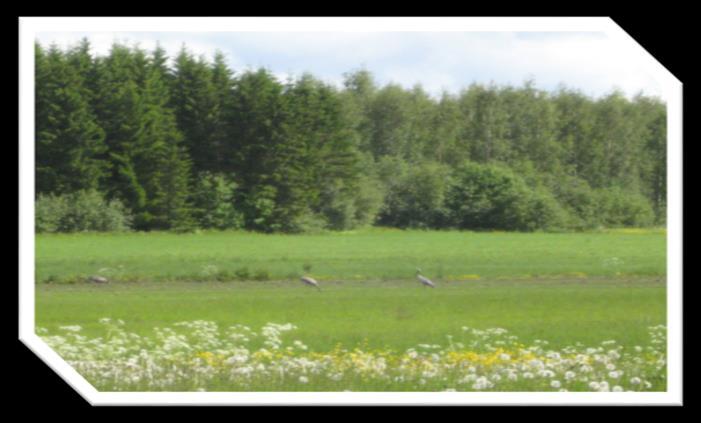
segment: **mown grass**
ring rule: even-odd
[[[367,342],[370,347],[405,349],[421,343],[445,344],[447,334],[459,333],[462,326],[480,328],[503,327],[527,341],[544,338],[557,347],[579,342],[592,345],[610,338],[631,346],[647,339],[647,326],[666,323],[665,284],[656,280],[638,279],[631,281],[619,280],[557,281],[485,281],[442,283],[435,289],[423,288],[413,281],[361,282],[325,283],[322,293],[294,282],[242,283],[209,283],[194,284],[185,282],[100,285],[48,285],[36,290],[36,320],[38,326],[54,329],[62,325],[81,325],[87,335],[101,335],[98,320],[104,316],[127,321],[127,329],[145,335],[150,334],[154,326],[167,326],[179,321],[205,320],[214,321],[223,327],[239,323],[258,328],[269,322],[292,323],[300,327],[296,335],[314,350],[329,350],[339,343],[351,347]]]
[[[354,281],[412,279],[416,267],[421,267],[426,275],[442,280],[518,279],[605,276],[661,276],[666,274],[666,234],[664,230],[628,229],[587,233],[521,233],[434,231],[405,231],[386,229],[372,229],[363,231],[304,235],[271,235],[236,232],[208,232],[193,234],[153,233],[40,235],[36,237],[36,282],[81,282],[87,275],[102,274],[113,280],[144,281],[181,280],[185,281],[276,280],[293,280],[304,272],[323,280]]]

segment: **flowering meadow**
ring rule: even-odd
[[[664,325],[648,327],[649,340],[641,345],[621,345],[615,340],[606,340],[597,345],[583,345],[579,343],[557,349],[549,348],[548,340],[536,340],[525,345],[517,336],[502,328],[481,329],[462,326],[462,332],[447,336],[442,344],[420,344],[405,350],[373,349],[361,344],[349,349],[340,344],[328,351],[312,351],[303,341],[294,337],[296,325],[268,323],[259,328],[237,325],[222,327],[211,321],[199,320],[178,322],[169,327],[156,327],[149,336],[128,332],[124,321],[103,317],[104,336],[91,337],[83,335],[81,326],[61,326],[53,333],[44,328],[37,328],[37,333],[63,358],[100,391],[563,391],[666,391],[666,329]]]

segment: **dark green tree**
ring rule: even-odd
[[[36,193],[67,193],[83,189],[97,189],[106,172],[106,164],[101,158],[105,151],[105,135],[91,110],[89,101],[91,94],[80,68],[71,62],[75,53],[65,54],[55,46],[51,46],[47,52],[37,44],[35,48],[36,68],[36,118],[35,122],[36,142]],[[89,69],[89,62],[84,65]]]

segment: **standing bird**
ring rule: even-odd
[[[301,279],[302,282],[307,285],[317,288],[320,292],[321,290],[318,283],[315,279],[312,278],[307,276],[303,276]]]
[[[421,269],[417,268],[416,271],[416,275],[419,282],[425,286],[432,287],[430,288],[435,288],[435,284],[432,281],[425,277],[420,274],[421,273]]]

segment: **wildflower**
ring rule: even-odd
[[[561,387],[561,383],[557,380],[552,380],[550,384],[551,387],[557,389]]]
[[[580,371],[584,373],[588,373],[593,371],[593,368],[591,366],[587,365],[583,365],[580,367]]]
[[[540,372],[539,371],[539,376],[543,377],[550,378],[554,377],[555,373],[553,371],[549,370],[544,370]]]
[[[565,374],[565,379],[567,380],[571,380],[575,378],[575,373],[571,371],[567,371]]]
[[[489,388],[490,387],[494,385],[488,381],[486,377],[479,377],[473,385],[472,388],[476,390],[480,390]]]
[[[299,378],[299,382],[305,384],[309,382],[308,378],[304,376],[300,376]]]
[[[613,393],[614,392],[622,392],[623,390],[624,389],[620,386],[617,385],[612,388]]]
[[[630,379],[630,383],[634,385],[639,385],[641,383],[641,379],[637,377],[634,377]]]

